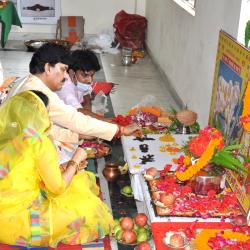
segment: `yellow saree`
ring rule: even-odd
[[[0,235],[0,242],[7,244],[25,246],[48,246],[55,247],[60,242],[67,244],[81,244],[89,242],[102,237],[110,232],[113,225],[113,220],[107,206],[98,198],[99,189],[96,184],[94,175],[87,171],[76,174],[67,189],[59,168],[57,152],[50,138],[46,135],[46,131],[50,127],[50,123],[46,109],[43,103],[33,92],[28,91],[19,94],[13,97],[1,106],[0,111],[0,117],[5,117],[4,121],[0,121]]]

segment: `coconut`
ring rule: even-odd
[[[197,118],[197,113],[194,112],[190,110],[186,109],[184,110],[180,110],[182,111],[177,112],[176,117],[180,122],[186,126],[190,126],[194,124],[196,122]]]

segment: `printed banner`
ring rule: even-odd
[[[238,142],[243,134],[243,129],[239,121],[240,116],[242,112],[242,98],[244,94],[250,74],[250,51],[246,48],[225,32],[220,31],[217,55],[214,78],[211,102],[209,121],[209,124],[220,130],[225,138],[227,143],[231,142],[236,139]]]
[[[246,157],[249,157],[249,150],[250,136],[244,131],[240,121],[240,117],[242,113],[244,95],[248,81],[250,78],[250,52],[247,48],[240,44],[232,37],[223,31],[220,31],[219,38],[216,62],[210,110],[209,124],[215,127],[222,132],[227,144],[232,143],[232,141],[236,141],[244,145],[244,153]],[[233,191],[237,193],[237,197],[244,211],[248,213],[250,205],[250,176],[244,173],[240,174],[231,171],[227,171],[227,181]]]

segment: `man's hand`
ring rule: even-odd
[[[123,134],[121,134],[127,136],[132,135],[138,135],[136,134],[141,133],[141,127],[134,123],[132,124],[131,124],[127,126],[124,127]]]
[[[97,138],[93,136],[88,136],[80,134],[79,135],[79,139],[93,140]]]

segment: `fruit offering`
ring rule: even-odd
[[[174,204],[175,200],[175,198],[173,194],[169,193],[160,193],[160,202],[164,204],[164,206],[172,206]]]
[[[170,237],[170,244],[175,247],[177,248],[185,246],[184,245],[184,240],[183,236],[182,236],[179,234],[176,233],[174,234]]]
[[[98,158],[106,156],[111,153],[111,147],[108,145],[104,143],[99,143],[95,141],[85,141],[79,146],[86,150],[87,156],[87,158]]]
[[[127,197],[133,197],[133,194],[132,187],[127,185],[128,186],[124,186],[120,191],[121,194]]]
[[[167,232],[165,237],[163,239],[163,243],[171,249],[186,249],[186,248],[189,244],[188,238],[187,237],[184,232],[178,232],[170,231],[168,232]]]
[[[147,241],[143,241],[145,242],[141,242],[137,245],[136,250],[152,250],[152,249],[150,245]]]
[[[146,170],[144,176],[145,179],[148,180],[154,180],[152,179],[156,178],[156,177],[158,173],[158,171],[155,167],[151,167],[147,169]]]
[[[115,226],[113,230],[113,235],[116,240],[120,243],[125,244],[136,245],[140,243],[145,242],[150,239],[151,235],[150,228],[147,223],[148,219],[146,215],[142,213],[138,213],[134,218],[128,217],[123,217],[119,219],[115,219]],[[141,245],[144,246],[148,244],[146,243]],[[152,248],[145,248],[146,250]],[[145,249],[143,248],[141,247],[141,249]]]

